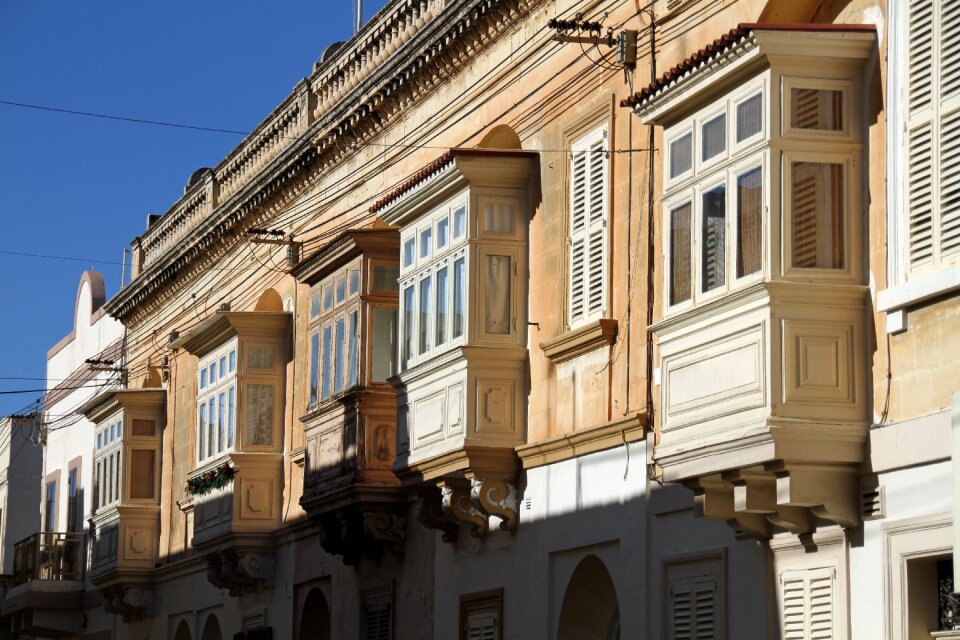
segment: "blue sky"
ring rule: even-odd
[[[247,0],[188,2],[184,0],[56,2],[49,0],[3,0],[0,4],[0,100],[138,118],[249,132],[287,96],[328,44],[351,36],[355,0],[322,0],[269,3]],[[242,136],[118,122],[0,105],[0,270],[0,328],[0,391],[42,388],[43,381],[9,379],[44,377],[46,351],[71,329],[75,293],[82,271],[91,267],[104,273],[109,298],[119,289],[122,249],[143,230],[147,213],[164,213],[179,196],[190,174],[200,166],[213,166],[241,141]],[[0,394],[0,416],[19,411],[41,394]],[[4,251],[86,258],[82,261],[15,256]],[[364,13],[368,19],[386,0],[365,0]]]

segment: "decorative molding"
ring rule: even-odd
[[[442,535],[442,541],[446,543],[456,542],[458,538],[458,528],[456,520],[447,515],[442,506],[442,492],[432,485],[423,485],[414,491],[416,498],[415,507],[416,518],[426,528],[440,531]]]
[[[559,364],[604,346],[611,346],[615,343],[618,332],[618,323],[616,319],[599,319],[581,327],[540,343],[540,347],[546,357],[555,364]]]
[[[481,513],[501,519],[500,530],[515,531],[517,526],[518,512],[518,503],[517,490],[514,484],[501,479],[494,478],[488,479],[473,477],[471,481],[471,487],[470,496],[472,505]]]
[[[646,435],[647,421],[646,413],[638,413],[619,418],[615,420],[574,432],[560,435],[529,444],[518,446],[516,450],[524,469],[530,469],[593,453],[644,440]]]
[[[478,538],[485,537],[489,529],[488,515],[477,508],[474,504],[472,497],[472,488],[461,480],[457,480],[445,478],[437,483],[440,488],[442,497],[441,502],[443,511],[447,516],[455,521],[469,524],[471,536]]]
[[[271,588],[275,587],[276,557],[274,552],[261,549],[254,550],[230,547],[206,554],[208,581],[216,587],[227,589],[232,597],[253,593],[263,588]]]
[[[122,583],[99,589],[103,602],[104,609],[107,613],[121,615],[125,623],[144,617],[152,617],[157,603],[156,593],[153,587],[148,585],[128,585]]]

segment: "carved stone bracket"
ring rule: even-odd
[[[359,565],[362,555],[374,560],[379,560],[385,548],[397,554],[403,554],[405,539],[406,517],[401,513],[385,509],[372,509],[362,510],[348,509],[325,514],[317,518],[320,525],[320,544],[329,554],[342,556],[344,564],[351,566]]]
[[[476,537],[484,537],[488,531],[488,518],[487,514],[477,509],[474,505],[471,496],[472,492],[471,487],[461,480],[457,481],[444,479],[437,483],[440,487],[442,498],[441,503],[444,513],[449,517],[457,521],[466,523],[471,526],[471,536]]]
[[[104,610],[108,613],[121,615],[126,622],[146,616],[152,615],[156,602],[155,590],[149,586],[116,584],[99,590],[104,601]]]
[[[384,511],[368,511],[363,513],[363,528],[366,539],[370,541],[389,548],[395,553],[403,554],[405,539],[406,517],[401,514]]]
[[[471,502],[477,511],[501,519],[500,530],[516,531],[518,515],[517,509],[518,501],[516,488],[513,484],[501,479],[483,479],[475,477],[471,479]]]
[[[442,505],[442,493],[434,486],[423,486],[416,492],[416,516],[419,522],[427,528],[442,531],[442,542],[449,543],[456,542],[458,537],[458,529],[456,521],[447,515]]]
[[[208,581],[216,587],[228,589],[231,596],[236,597],[254,592],[261,588],[273,588],[275,584],[276,557],[274,553],[264,550],[246,550],[234,548],[207,553],[208,573]]]

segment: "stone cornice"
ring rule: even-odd
[[[561,363],[605,345],[609,346],[614,344],[618,331],[618,324],[616,319],[599,319],[581,327],[540,343],[540,347],[545,356],[557,364]]]
[[[237,243],[241,230],[270,218],[310,182],[379,133],[403,109],[457,73],[483,49],[543,0],[468,0],[440,7],[437,1],[398,0],[380,12],[374,22],[396,20],[396,26],[366,28],[337,52],[328,65],[322,65],[310,80],[299,84],[294,92],[263,124],[220,164],[190,188],[182,199],[143,236],[132,242],[142,271],[105,306],[110,314],[129,324],[151,312],[144,304],[157,299],[180,275],[201,273],[196,264],[209,264],[218,249]],[[378,29],[384,39],[387,31],[399,41],[397,48],[381,47],[385,55],[360,54],[355,45]],[[146,256],[150,241],[163,237],[153,245],[154,254]],[[244,177],[226,180],[226,172]],[[400,24],[409,25],[401,35]]]
[[[525,469],[538,467],[643,440],[646,434],[647,416],[644,412],[625,416],[603,424],[517,447],[516,451]]]

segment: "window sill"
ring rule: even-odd
[[[647,417],[645,413],[638,413],[619,418],[612,421],[582,430],[556,436],[534,443],[520,446],[515,449],[525,470],[555,463],[642,440],[646,437]]]
[[[618,331],[618,324],[616,319],[600,319],[563,334],[557,337],[540,343],[540,347],[546,357],[556,365],[605,345],[609,346],[615,342]]]
[[[931,299],[955,292],[960,291],[960,265],[955,265],[902,284],[894,286],[878,292],[877,297],[877,305],[878,311],[887,313],[916,306]]]
[[[306,455],[306,446],[301,446],[289,452],[289,457],[292,463],[303,469],[305,465]]]

